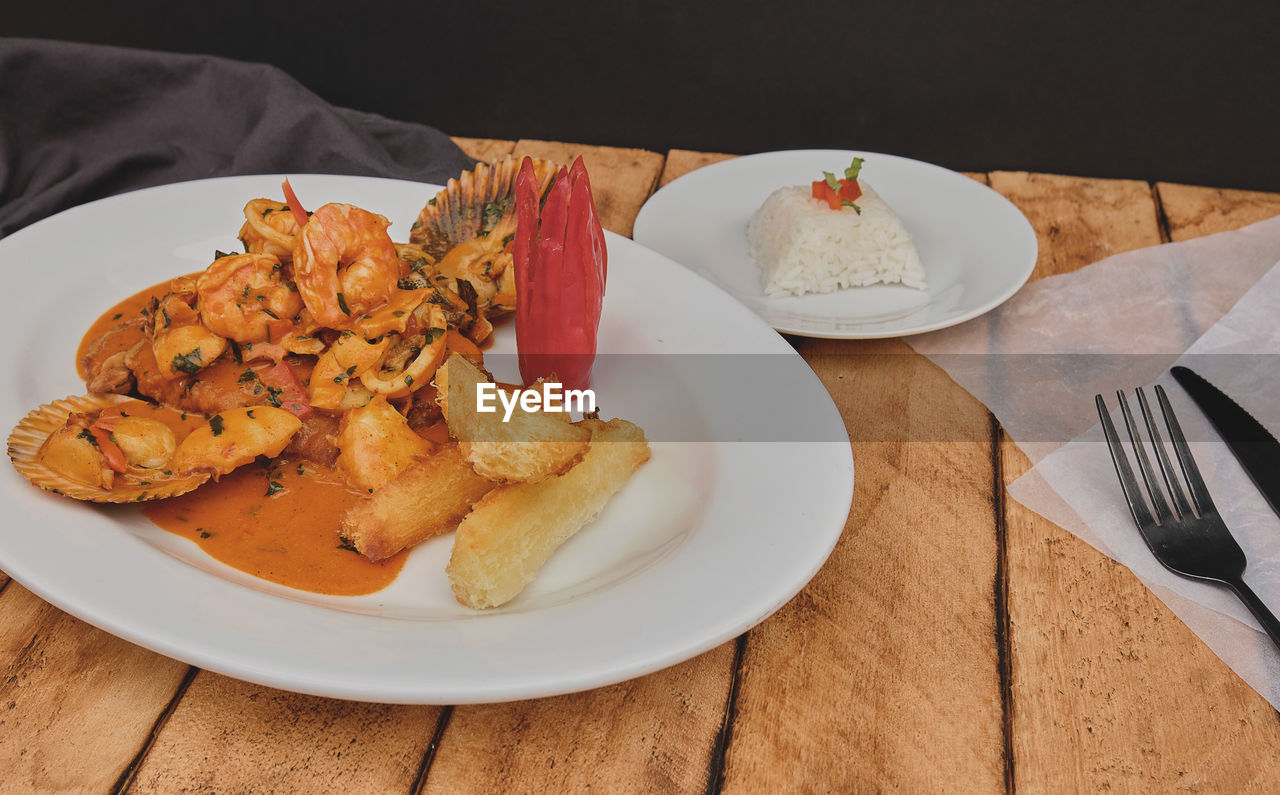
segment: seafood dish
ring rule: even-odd
[[[482,353],[500,323],[512,316],[526,328],[521,344],[556,364],[554,331],[536,327],[536,306],[520,316],[543,248],[564,244],[565,234],[599,245],[570,246],[556,280],[580,267],[593,291],[566,325],[578,329],[568,353],[588,359],[581,377],[588,378],[604,281],[604,243],[581,158],[570,170],[544,160],[510,158],[461,174],[426,203],[404,242],[393,242],[385,216],[352,204],[328,203],[307,212],[286,180],[281,197],[248,200],[238,235],[243,251],[217,252],[206,269],[152,286],[108,309],[86,332],[76,358],[88,394],[52,401],[31,411],[9,435],[8,453],[16,469],[35,486],[74,499],[97,503],[142,503],[143,515],[162,528],[188,538],[222,562],[286,586],[323,593],[352,595],[375,592],[395,578],[410,546],[458,527],[479,505],[489,506],[468,523],[468,539],[501,533],[485,525],[485,515],[506,516],[556,503],[541,493],[565,493],[597,478],[593,461],[618,458],[594,447],[599,439],[628,450],[625,475],[613,461],[605,490],[594,491],[597,511],[649,455],[642,431],[622,420],[516,417],[537,436],[497,442],[464,398],[449,399],[449,372],[457,384],[490,382]],[[468,564],[505,578],[501,591],[455,576],[453,586],[463,604],[490,607],[514,598],[551,552],[591,516],[524,518],[555,541],[537,542],[536,560],[489,555],[483,542],[467,544]],[[561,212],[559,238],[538,225],[547,212]],[[503,466],[517,450],[522,467]],[[553,374],[527,374],[527,384]]]
[[[751,218],[746,232],[751,255],[761,269],[762,288],[767,296],[798,295],[809,293],[828,293],[843,288],[880,283],[898,283],[918,289],[926,288],[925,271],[910,235],[893,209],[860,176],[862,158],[856,158],[840,180],[829,171],[809,186],[782,187],[771,194]]]

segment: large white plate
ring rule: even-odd
[[[0,482],[7,514],[0,530],[0,568],[45,599],[100,628],[191,664],[263,684],[326,696],[403,703],[467,703],[545,696],[617,682],[682,661],[741,633],[787,602],[823,564],[844,526],[852,496],[853,464],[842,421],[821,384],[781,338],[728,296],[667,259],[624,238],[609,234],[610,269],[600,344],[605,353],[771,354],[791,382],[779,411],[816,418],[827,441],[696,443],[673,436],[653,444],[653,456],[598,519],[553,556],[540,578],[507,607],[481,614],[454,602],[444,572],[452,539],[437,538],[416,549],[394,585],[368,597],[327,597],[273,585],[223,566],[186,540],[157,529],[135,510],[96,507],[40,492],[7,466]],[[281,177],[240,177],[183,183],[135,192],[72,209],[0,240],[0,265],[8,281],[0,351],[0,415],[11,425],[37,404],[85,390],[72,365],[78,338],[91,320],[117,300],[175,274],[201,269],[216,250],[233,248],[247,198],[278,195]],[[648,428],[662,425],[661,413],[678,413],[687,427],[711,427],[735,396],[693,384],[680,356],[603,357],[593,382],[607,416],[625,416]],[[291,181],[309,206],[343,200],[385,213],[401,239],[434,187],[401,181],[331,176],[296,176]],[[657,378],[637,385],[626,362],[643,360]],[[515,348],[507,325],[490,355],[496,362]]]
[[[1014,205],[993,190],[965,176],[931,164],[885,154],[836,150],[793,150],[750,155],[707,166],[679,178],[655,193],[642,208],[634,227],[635,240],[691,268],[728,291],[779,331],[812,337],[871,338],[904,336],[948,327],[987,312],[1012,296],[1028,280],[1037,259],[1037,240],[1029,222]],[[899,215],[914,240],[926,272],[928,289],[923,291],[898,285],[872,285],[817,295],[766,297],[761,286],[759,269],[749,252],[745,232],[750,217],[773,191],[785,186],[809,184],[825,171],[841,173],[855,156],[866,159],[861,174]]]

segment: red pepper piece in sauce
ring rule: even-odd
[[[99,450],[103,455],[109,467],[117,473],[124,473],[127,469],[127,461],[122,450],[111,438],[111,429],[95,423],[88,428],[90,433],[96,442]]]
[[[293,216],[295,221],[300,229],[306,225],[309,219],[309,215],[302,206],[292,188],[287,177],[282,184],[282,189],[289,209]]]
[[[307,392],[288,363],[282,360],[271,367],[259,373],[259,378],[272,390],[279,407],[302,419],[308,418],[313,412]]]

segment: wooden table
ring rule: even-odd
[[[638,680],[566,697],[487,706],[413,707],[343,702],[273,690],[203,671],[124,642],[64,614],[0,573],[0,790],[243,791],[678,791],[1023,790],[1276,790],[1280,784],[1280,718],[1129,572],[1054,525],[1005,498],[1004,486],[1030,466],[984,407],[901,341],[793,340],[839,405],[853,443],[858,475],[854,503],[842,538],[826,566],[800,595],[760,627],[695,659]],[[973,175],[1018,204],[1037,230],[1041,252],[1033,278],[1068,272],[1117,252],[1239,227],[1280,212],[1280,195],[1131,181],[995,172]],[[641,204],[654,189],[687,172],[729,156],[676,150],[667,154],[537,141],[456,140],[483,160],[515,151],[561,160],[585,154],[605,227],[628,235]],[[891,442],[895,438],[978,439],[966,442]],[[926,429],[909,435],[883,428]]]

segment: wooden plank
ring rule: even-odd
[[[635,219],[641,206],[655,188],[663,167],[664,157],[654,152],[640,149],[624,149],[534,140],[519,140],[515,146],[515,154],[539,157],[568,165],[578,156],[582,156],[590,174],[595,202],[603,226],[613,232],[630,237]]]
[[[1020,791],[1095,791],[1106,789],[1161,791],[1176,788],[1235,791],[1246,788],[1274,789],[1280,782],[1280,766],[1273,755],[1259,751],[1280,744],[1280,724],[1270,706],[1234,676],[1127,568],[1113,562],[1060,528],[1009,499],[1004,502],[1009,614],[1012,647],[1013,749],[1015,788]],[[1159,235],[1152,194],[1126,182],[1034,178],[996,179],[992,182],[1010,193],[1052,249],[1041,253],[1056,272],[1078,267],[1101,253],[1112,253],[1150,244]],[[1027,459],[1006,437],[1001,445],[1002,482],[1009,483],[1030,467]],[[1090,208],[1119,207],[1113,224]]]
[[[1228,189],[1199,187],[1163,182],[1157,183],[1156,188],[1162,208],[1167,219],[1171,239],[1177,241],[1238,228],[1280,214],[1280,194]]]
[[[481,161],[492,162],[501,159],[512,152],[515,142],[506,140],[459,137],[455,136],[451,139],[469,156]]]
[[[737,155],[673,149],[667,153],[665,166],[659,181],[659,188],[690,172],[707,165],[735,158]],[[988,181],[986,173],[972,172],[962,172],[967,176],[987,185]],[[802,177],[797,177],[797,181],[802,181]]]
[[[411,792],[442,708],[370,704],[313,697],[266,688],[204,671],[197,674],[129,783],[128,791],[147,792],[203,791],[354,792]]]
[[[44,602],[14,581],[0,593],[0,726],[0,791],[105,791],[112,787],[130,764],[187,674],[188,667],[97,630]]]
[[[945,791],[961,785],[967,791],[1000,791],[1005,779],[1003,719],[995,597],[997,565],[990,419],[987,410],[939,369],[899,341],[855,343],[824,340],[793,340],[831,393],[853,438],[856,473],[854,505],[844,534],[825,566],[797,598],[748,635],[724,780],[726,791]]]
[[[1069,272],[1117,253],[1162,242],[1150,185],[1141,181],[1089,179],[1022,172],[991,172],[989,185],[1015,203],[1033,223],[1039,243],[1039,257],[1032,279]]]
[[[732,159],[737,155],[719,153],[699,152],[677,149],[673,149],[667,153],[665,165],[660,178],[658,187],[662,187],[674,180],[692,171],[707,165]]]
[[[700,792],[706,788],[717,733],[723,718],[735,648],[731,642],[680,665],[630,682],[563,697],[540,700],[456,708],[426,780],[426,792],[501,792],[515,788],[524,792],[576,792],[592,789],[608,792]]]

